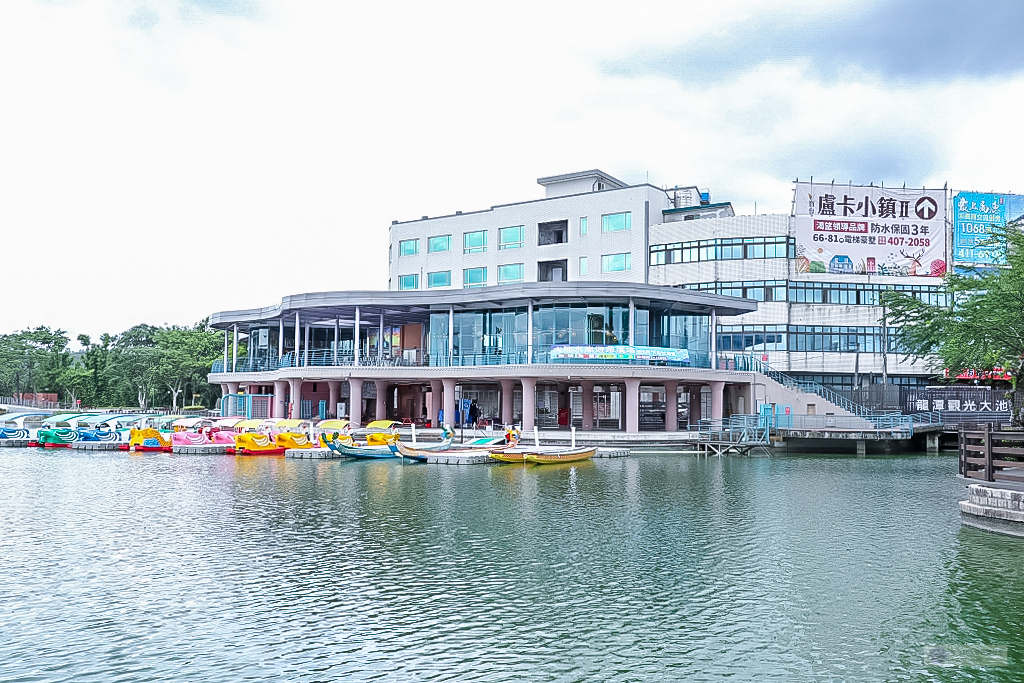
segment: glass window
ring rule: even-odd
[[[464,254],[474,253],[485,252],[487,245],[487,232],[484,230],[464,233]]]
[[[631,229],[631,212],[625,212],[621,213],[602,215],[602,232],[622,231]]]
[[[400,256],[409,256],[418,254],[418,249],[419,239],[410,239],[408,240],[401,240],[399,244],[400,248]]]
[[[464,269],[463,284],[464,288],[473,288],[486,286],[487,282],[487,267],[474,268]]]
[[[523,226],[516,226],[512,227],[499,228],[499,241],[498,250],[522,248],[523,244]],[[486,240],[484,240],[484,246],[486,246]]]
[[[618,254],[602,255],[602,272],[614,272],[627,271],[631,270],[631,253],[622,253]]]
[[[588,275],[588,262],[587,257],[583,256],[579,258],[579,275]]]
[[[428,253],[443,252],[451,251],[451,235],[441,235],[439,236],[433,236],[428,238]]]
[[[580,217],[580,235],[586,235],[588,231],[588,217]]]
[[[419,275],[417,274],[399,275],[399,290],[415,290],[419,288]]]
[[[427,288],[442,287],[447,287],[451,285],[451,271],[439,271],[437,272],[430,272],[427,276]]]
[[[501,284],[517,282],[522,282],[524,278],[524,264],[520,263],[516,264],[498,265],[498,283]]]

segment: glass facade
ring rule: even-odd
[[[718,351],[751,351],[772,350],[804,352],[872,353],[881,351],[883,347],[882,327],[774,325],[720,325],[718,331]],[[888,353],[900,352],[895,337],[895,328],[888,328]]]
[[[796,258],[795,238],[783,236],[728,238],[651,245],[649,252],[649,265],[660,265],[717,260],[734,260],[780,258]]]
[[[928,304],[945,306],[949,304],[949,295],[942,286],[922,285],[890,285],[796,281],[775,281],[723,282],[689,284],[682,287],[731,296],[739,296],[764,301],[787,301],[795,303],[862,305],[880,305],[880,293],[886,289],[908,293]]]

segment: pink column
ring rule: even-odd
[[[678,428],[677,421],[678,385],[678,381],[665,381],[664,384],[666,400],[665,429],[668,432],[675,432]]]
[[[443,417],[444,423],[454,427],[455,423],[455,389],[456,383],[455,379],[442,379],[443,389]]]
[[[387,398],[388,384],[386,380],[375,380],[376,396],[376,407],[375,420],[381,420],[386,419],[387,405],[386,400]]]
[[[639,394],[640,378],[624,378],[625,387],[626,423],[626,433],[635,434],[639,432]]]
[[[716,420],[721,420],[723,416],[724,394],[724,390],[725,382],[710,382],[711,392],[711,419]]]
[[[438,420],[438,414],[443,406],[443,384],[441,380],[430,380],[431,393],[430,408],[428,412],[428,417],[431,422],[432,427],[439,427]]]
[[[224,383],[221,383],[220,386],[222,396],[226,395],[230,393],[228,384]]]
[[[522,395],[523,408],[522,425],[523,432],[533,431],[536,423],[536,384],[537,380],[533,378],[521,378],[523,390]]]
[[[300,412],[301,391],[302,381],[301,379],[289,379],[290,406],[289,415],[290,418],[295,419],[299,418]]]
[[[363,380],[354,378],[348,380],[350,390],[349,407],[349,418],[354,427],[360,426],[362,422],[362,388]]]
[[[274,382],[274,394],[273,411],[272,416],[275,418],[285,418],[287,414],[287,406],[285,400],[285,394],[289,384],[285,381],[278,380]]]
[[[239,388],[240,384],[237,382],[228,382],[227,385],[229,394],[239,394]]]
[[[594,429],[593,398],[594,381],[582,381],[582,430],[589,431]]]
[[[329,396],[327,409],[327,413],[330,415],[334,415],[337,409],[337,404],[340,399],[340,390],[341,382],[338,380],[328,381],[329,392]]]
[[[505,379],[500,381],[501,387],[501,418],[503,425],[509,425],[513,424],[514,390],[515,380]]]

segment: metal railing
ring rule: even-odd
[[[697,424],[698,439],[704,441],[737,443],[738,444],[768,444],[771,428],[770,422],[761,416],[753,415],[735,415],[728,418],[709,420],[700,420]]]

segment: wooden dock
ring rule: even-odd
[[[203,444],[199,445],[172,445],[172,454],[191,455],[211,455],[226,454],[228,446],[227,444]]]

